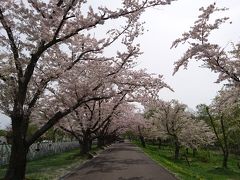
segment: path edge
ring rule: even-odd
[[[143,152],[148,158],[154,162],[159,166],[169,173],[169,174],[178,180],[180,180],[180,176],[179,178],[176,173],[173,172],[166,167],[162,165],[162,164],[155,160],[150,156],[146,153],[145,153],[143,149],[137,145],[131,142],[131,143],[137,147],[138,147],[139,151]]]

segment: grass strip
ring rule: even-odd
[[[28,162],[27,165],[26,176],[26,180],[52,180],[57,179],[65,174],[70,172],[71,171],[75,168],[79,166],[83,163],[88,159],[87,155],[85,156],[80,155],[80,151],[79,149],[75,149],[70,151],[54,155],[52,155]],[[0,169],[0,179],[3,179],[7,166],[1,166]],[[90,151],[93,152],[99,152],[100,150],[95,147]]]
[[[214,180],[240,180],[240,170],[237,165],[238,162],[240,162],[240,158],[234,155],[229,156],[228,169],[221,168],[222,160],[222,156],[219,152],[213,151],[199,150],[195,158],[191,153],[188,154],[188,158],[190,162],[190,167],[187,162],[183,156],[177,161],[173,159],[173,153],[174,153],[172,148],[168,146],[162,147],[160,150],[157,145],[147,145],[146,148],[141,147],[140,142],[133,142],[137,145],[142,148],[142,149],[148,156],[159,164],[167,169],[173,173],[177,178],[184,180],[190,180],[197,179],[201,180],[205,179]],[[184,151],[182,148],[182,155]]]

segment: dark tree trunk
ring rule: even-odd
[[[92,150],[92,139],[89,139],[89,150]]]
[[[141,142],[141,144],[145,149],[146,146],[144,137],[140,135],[139,137]]]
[[[223,158],[223,162],[222,166],[223,168],[227,168],[228,167],[227,163],[228,165],[228,158],[229,154],[227,150],[225,153],[224,151]]]
[[[89,139],[86,137],[84,137],[80,143],[80,154],[83,155],[87,154],[90,150],[90,146]]]
[[[27,153],[28,151],[26,147],[24,147],[22,142],[20,141],[19,141],[17,146],[16,143],[14,143],[12,144],[11,153],[9,164],[6,174],[4,179],[7,180],[21,180],[25,179],[26,163],[26,159]]]
[[[145,140],[142,134],[140,126],[138,126],[139,136],[139,138],[143,147],[145,148],[146,147]]]
[[[175,147],[175,160],[178,160],[179,158],[179,154],[180,148],[177,144]]]
[[[104,138],[105,137],[99,136],[97,139],[97,145],[100,149],[101,148],[105,145]]]
[[[151,140],[152,145],[155,145],[155,139],[151,139],[150,142]]]
[[[106,145],[106,146],[110,144],[111,138],[109,135],[104,135],[104,145]]]
[[[162,141],[159,137],[158,139],[158,147],[160,150],[162,145]]]
[[[26,144],[25,138],[27,126],[25,126],[25,120],[22,118],[18,118],[14,119],[12,118],[12,142],[11,153],[8,168],[4,178],[6,180],[21,180],[25,179],[26,163],[26,158],[28,150],[28,146]]]
[[[179,140],[175,140],[175,154],[174,159],[177,160],[179,159],[180,147],[180,145],[178,141]]]
[[[195,148],[192,149],[193,155],[193,157],[196,157],[197,151],[197,149]]]
[[[184,154],[185,160],[186,160],[189,167],[190,167],[190,162],[189,162],[187,154]]]
[[[227,168],[227,167],[229,152],[228,142],[229,143],[228,137],[226,133],[226,127],[224,121],[224,114],[221,114],[220,119],[221,128],[223,140],[222,141],[219,137],[219,133],[216,129],[216,128],[213,117],[211,115],[209,112],[209,108],[207,106],[206,110],[208,114],[211,124],[211,126],[212,126],[218,142],[220,145],[221,149],[223,153],[223,159],[222,166],[223,168]]]
[[[82,142],[80,146],[80,154],[83,155],[87,154],[89,151],[89,144],[85,142]]]
[[[25,147],[21,147],[21,149],[19,145],[17,149],[15,146],[12,150],[9,163],[8,169],[4,178],[6,180],[21,180],[25,179],[26,163],[27,150]]]

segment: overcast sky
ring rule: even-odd
[[[215,31],[212,37],[211,37],[213,41],[225,46],[232,41],[237,43],[240,39],[240,0],[217,0],[213,1],[209,0],[179,0],[171,5],[152,9],[144,14],[143,19],[146,23],[145,27],[149,30],[139,39],[142,49],[144,52],[140,59],[140,67],[147,68],[149,72],[163,74],[166,82],[174,89],[174,93],[168,90],[164,90],[160,93],[160,97],[164,99],[164,100],[177,99],[194,109],[198,104],[202,103],[209,104],[219,90],[221,89],[222,85],[214,83],[217,79],[217,75],[207,69],[200,68],[201,63],[192,60],[192,62],[187,70],[182,69],[172,77],[174,67],[173,63],[181,57],[186,47],[180,47],[176,49],[170,49],[172,42],[176,39],[180,37],[183,32],[188,31],[190,26],[192,26],[197,17],[201,13],[197,10],[202,6],[206,7],[211,3],[216,2],[218,7],[228,7],[229,10],[218,15],[224,16],[228,16],[233,23],[231,24],[228,23],[224,25],[220,29]]]
[[[180,70],[175,76],[171,76],[174,68],[173,63],[179,59],[183,54],[183,53],[186,48],[182,47],[175,49],[170,49],[172,42],[176,39],[180,37],[183,32],[188,31],[190,26],[192,26],[194,21],[196,20],[199,13],[198,9],[203,6],[206,7],[211,3],[216,2],[219,7],[228,7],[229,11],[222,13],[223,16],[227,16],[231,18],[232,24],[227,24],[213,34],[212,39],[216,42],[225,46],[231,41],[235,42],[239,41],[240,37],[239,31],[240,27],[240,0],[217,0],[213,1],[209,0],[179,0],[170,6],[154,8],[147,10],[142,17],[142,20],[146,22],[145,27],[146,31],[144,35],[137,40],[141,43],[141,48],[144,53],[139,59],[139,68],[146,68],[149,72],[163,75],[166,82],[174,89],[174,93],[167,90],[162,90],[159,96],[165,100],[177,99],[194,109],[196,105],[202,103],[209,104],[216,94],[219,89],[223,86],[215,83],[217,75],[210,71],[199,67],[201,63],[192,62],[187,70]],[[8,118],[0,114],[0,129],[7,125],[9,122]]]

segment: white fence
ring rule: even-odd
[[[79,147],[79,145],[78,141],[73,141],[71,142],[48,142],[36,143],[30,146],[30,148],[27,157],[28,160],[38,159],[38,158],[46,156],[63,152],[71,150]],[[11,145],[5,144],[1,145],[0,146],[0,165],[3,165],[8,164],[10,156],[11,150]]]

